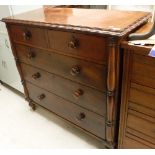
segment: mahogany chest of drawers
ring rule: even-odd
[[[152,47],[146,46],[139,46],[128,44],[128,42],[123,42],[121,46],[122,46],[124,54],[123,73],[122,100],[121,107],[120,120],[119,143],[119,148],[138,148],[136,149],[145,148],[155,148],[155,58],[150,56],[149,55]],[[149,31],[150,24],[147,24],[141,29],[137,31],[141,33]]]
[[[142,12],[114,11],[81,9],[57,8],[52,9],[47,11],[41,9],[12,17],[6,18],[2,20],[6,23],[12,45],[13,52],[25,91],[26,98],[30,105],[34,110],[36,104],[44,107],[82,129],[88,133],[102,140],[104,145],[110,148],[114,148],[117,146],[119,101],[120,97],[119,91],[120,89],[120,75],[121,53],[119,49],[120,41],[125,38],[128,34],[147,21],[151,14]]]

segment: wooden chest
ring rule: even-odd
[[[119,81],[121,56],[119,48],[120,41],[125,38],[128,34],[147,21],[151,14],[140,12],[98,10],[59,8],[53,8],[53,9],[46,11],[42,9],[3,19],[7,26],[12,46],[18,69],[20,73],[23,85],[25,90],[25,94],[30,106],[34,109],[36,104],[44,107],[82,129],[88,133],[98,138],[103,141],[103,144],[110,148],[114,148],[117,144],[118,122],[119,94],[120,85]]]
[[[149,56],[152,47],[146,46],[142,46],[130,45],[129,46],[127,42],[123,42],[122,47],[124,52],[123,75],[122,100],[121,107],[120,120],[119,143],[119,148],[155,148],[155,58]],[[149,23],[137,32],[145,32],[149,31]]]

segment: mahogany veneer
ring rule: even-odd
[[[25,91],[26,98],[34,110],[36,104],[40,105],[53,112],[94,136],[102,141],[104,145],[110,148],[117,148],[118,126],[118,117],[120,85],[120,73],[121,53],[119,47],[121,40],[125,39],[127,35],[149,20],[150,15],[149,13],[141,12],[121,11],[93,10],[86,9],[56,8],[52,8],[47,10],[40,9],[22,14],[6,18],[3,19],[7,26],[12,46],[13,52]]]

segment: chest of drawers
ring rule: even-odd
[[[129,33],[148,20],[150,14],[142,12],[133,12],[113,11],[99,10],[77,9],[68,9],[54,8],[47,12],[42,9],[3,19],[4,22],[6,22],[10,38],[14,55],[21,78],[25,90],[25,94],[30,106],[35,110],[35,105],[40,105],[72,123],[90,134],[103,141],[104,145],[110,148],[115,148],[117,145],[118,118],[120,79],[119,77],[120,73],[121,54],[119,49],[120,41],[126,37]],[[125,19],[130,18],[130,20]]]
[[[149,56],[152,47],[146,46],[142,46],[130,45],[126,42],[122,42],[122,47],[124,51],[123,79],[122,96],[122,101],[121,106],[120,121],[119,144],[119,148],[155,148],[155,58]],[[150,25],[148,24],[138,31],[139,33],[144,31],[147,32]]]

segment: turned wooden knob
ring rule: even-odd
[[[45,98],[45,94],[42,94],[38,96],[39,101],[40,100],[43,100]]]
[[[29,52],[28,52],[27,56],[30,60],[31,59],[35,57],[35,53],[31,51]]]
[[[75,49],[79,47],[79,41],[76,39],[74,39],[68,43],[68,47],[71,48]]]
[[[81,69],[80,66],[76,66],[78,65],[74,66],[73,66],[70,72],[72,76],[73,75],[74,76],[79,74]]]
[[[36,80],[37,79],[41,77],[41,74],[38,72],[34,74],[33,73],[32,78]]]
[[[23,36],[24,40],[28,41],[29,40],[31,39],[32,35],[30,31],[25,31],[24,33],[23,31]]]
[[[75,98],[78,98],[84,94],[83,90],[81,89],[79,89],[75,91],[73,95]]]
[[[81,121],[87,116],[82,112],[80,113],[79,114],[76,118],[77,121]]]

